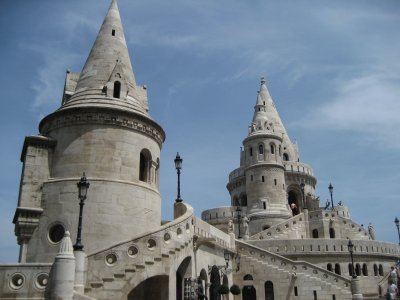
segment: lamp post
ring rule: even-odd
[[[305,198],[305,191],[304,193],[305,185],[303,181],[300,185],[301,190],[302,194],[303,208],[303,209],[307,209],[307,206]]]
[[[182,202],[183,200],[181,199],[180,190],[180,174],[181,172],[183,159],[180,157],[178,152],[175,159],[174,158],[175,167],[177,171],[177,176],[178,180],[177,185],[177,199],[174,201],[178,202]]]
[[[328,189],[329,189],[331,201],[331,205],[332,209],[334,209],[333,198],[333,187],[331,183],[330,182]]]
[[[238,239],[242,238],[241,237],[240,225],[241,223],[241,208],[239,205],[236,210],[237,214],[238,222]]]
[[[348,245],[348,251],[350,252],[351,260],[351,266],[352,274],[352,278],[357,278],[357,274],[356,276],[355,272],[353,258],[353,250],[354,246],[351,240],[349,240],[347,247]]]
[[[90,185],[86,178],[85,174],[84,172],[80,180],[77,184],[78,190],[78,196],[80,200],[79,204],[80,208],[79,213],[79,218],[77,236],[76,242],[73,246],[74,251],[82,251],[84,246],[82,245],[81,241],[82,221],[82,217],[84,202],[87,196],[87,191]]]
[[[400,222],[398,218],[396,217],[395,216],[395,221],[394,221],[397,228],[399,240],[399,246],[400,244],[400,233],[399,222]]]

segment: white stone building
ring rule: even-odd
[[[300,162],[297,144],[291,143],[263,78],[261,84],[248,134],[243,141],[239,167],[230,173],[227,188],[231,197],[230,206],[208,209],[198,219],[189,203],[177,202],[174,206],[174,221],[161,223],[161,198],[159,190],[160,153],[165,137],[163,129],[149,116],[146,87],[136,85],[116,1],[113,0],[91,51],[81,73],[67,72],[61,107],[43,119],[39,124],[40,135],[26,137],[21,156],[23,164],[19,198],[13,222],[20,247],[19,263],[0,266],[0,299],[202,299],[201,294],[207,295],[208,299],[220,299],[225,286],[238,285],[241,295],[226,294],[225,299],[262,299],[271,300],[304,299],[375,299],[386,290],[388,269],[397,262],[400,249],[398,245],[377,241],[372,227],[366,228],[352,221],[347,207],[341,204],[322,207],[315,195],[316,179],[310,166]],[[85,201],[82,234],[83,248],[71,243],[77,239],[80,208],[77,204],[77,183],[84,172],[88,175],[90,201]],[[349,239],[354,243],[354,272],[352,271],[348,249]]]

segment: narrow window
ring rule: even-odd
[[[335,238],[335,232],[334,228],[329,228],[329,230],[330,238],[333,239]]]
[[[277,184],[277,179],[274,179],[274,183],[276,187]]]
[[[253,175],[251,175],[250,178],[251,181],[253,181]]]
[[[374,276],[378,276],[378,268],[376,264],[373,265],[374,272]]]
[[[332,300],[336,300],[336,297],[334,293],[332,296]]]
[[[328,271],[332,271],[332,266],[329,262],[327,265],[327,269]]]
[[[250,156],[254,156],[253,155],[252,147],[249,148]]]
[[[119,81],[115,81],[114,84],[113,97],[116,98],[120,98],[121,83]]]
[[[265,180],[263,175],[262,178],[262,182],[266,181]]]
[[[112,29],[112,36],[115,36],[115,29]]]
[[[367,264],[364,263],[362,269],[363,276],[368,276],[368,271]]]
[[[298,290],[296,285],[294,288],[294,296],[298,296]]]
[[[352,276],[353,276],[353,271],[352,264],[348,264],[349,275]]]
[[[361,274],[361,268],[360,264],[357,263],[356,265],[356,269],[355,272],[357,276],[360,276]]]
[[[263,145],[259,145],[259,154],[263,154],[264,152]]]
[[[335,266],[335,273],[339,275],[341,275],[341,271],[340,264],[336,263]]]
[[[151,180],[150,176],[151,156],[150,152],[146,149],[145,149],[140,152],[139,172],[139,180],[142,181],[146,182],[150,182]]]
[[[317,300],[317,292],[315,289],[313,292],[314,300]]]
[[[313,229],[315,230],[312,230],[312,234],[313,238],[319,238],[318,230],[317,229]]]
[[[281,146],[279,144],[279,156],[283,155],[282,154],[281,150]]]
[[[384,272],[383,274],[383,268],[382,264],[379,264],[379,275],[382,276],[383,276]]]
[[[274,144],[271,144],[270,147],[271,154],[274,154],[275,152],[275,148]]]
[[[263,204],[263,208],[265,211],[266,207],[266,202],[264,200]]]

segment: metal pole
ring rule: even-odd
[[[400,230],[398,222],[396,225],[398,233],[399,241],[399,246],[400,244]]]
[[[177,197],[176,201],[178,202],[182,202],[181,196],[180,193],[180,169],[177,169],[178,184],[177,189]]]
[[[333,187],[330,183],[329,187],[331,202],[332,211],[334,209],[333,198]]]
[[[75,245],[73,247],[75,251],[82,251],[84,247],[81,242],[82,221],[82,216],[85,197],[81,196],[83,197],[80,197],[80,201],[79,206],[80,204],[79,219],[78,226],[77,237]]]
[[[357,274],[356,276],[355,272],[353,258],[353,253],[352,251],[350,252],[351,258],[352,273],[352,278],[357,278]]]

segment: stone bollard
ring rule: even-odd
[[[360,282],[358,278],[352,278],[351,281],[351,286],[352,298],[353,300],[356,299],[362,300],[363,298],[361,291],[360,284]]]

